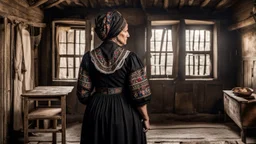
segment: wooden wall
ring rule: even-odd
[[[175,14],[153,14],[155,13],[145,14],[143,10],[119,9],[128,20],[129,26],[129,32],[131,36],[128,40],[127,48],[137,53],[141,59],[145,60],[145,33],[147,25],[147,18],[152,20],[163,19],[170,19],[174,18],[177,20],[185,18],[198,19],[205,20],[203,19],[214,20],[218,23],[217,37],[218,45],[217,55],[218,63],[217,67],[218,69],[218,78],[214,80],[190,80],[188,81],[179,79],[157,80],[150,80],[150,84],[152,89],[152,100],[149,106],[150,113],[175,113],[175,105],[178,101],[175,98],[176,93],[189,93],[192,97],[192,101],[185,101],[187,105],[192,105],[193,109],[191,113],[216,113],[223,112],[222,89],[232,89],[236,84],[237,71],[235,69],[237,60],[235,55],[238,45],[236,39],[235,41],[237,33],[232,31],[228,31],[228,27],[230,24],[229,15],[221,13],[211,16],[203,15],[200,17],[201,12],[193,13],[190,17],[190,12],[182,13],[182,17]],[[51,66],[48,65],[51,63],[50,52],[51,54],[50,39],[50,28],[46,28],[49,30],[45,33],[44,46],[40,53],[44,59],[41,63],[41,85],[75,85],[77,82],[51,82]],[[46,12],[45,15],[48,19],[49,25],[52,20],[67,17],[71,18],[90,19],[93,21],[93,15],[98,13],[93,11],[92,12],[84,10],[82,11],[78,9],[76,14],[73,10],[71,14],[65,13],[65,11],[60,11],[62,12],[55,11],[56,15],[50,15],[51,11]],[[70,112],[74,114],[83,114],[83,107],[77,100],[75,93],[72,93],[68,99],[68,107],[70,108]],[[129,15],[132,11],[136,15]],[[98,43],[94,44],[98,46]]]
[[[237,79],[239,80],[237,85],[240,86],[244,86],[253,88],[255,92],[256,90],[256,24],[252,17],[252,13],[256,13],[255,9],[253,5],[253,1],[249,0],[243,0],[238,3],[232,7],[233,11],[233,22],[234,24],[238,24],[236,28],[236,33],[238,33],[239,41],[241,42],[239,46],[239,48],[237,52],[239,58],[238,65],[238,72]],[[246,25],[240,25],[242,21]],[[253,21],[248,21],[248,19],[250,19]]]

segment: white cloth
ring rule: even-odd
[[[33,85],[31,83],[31,49],[30,36],[29,32],[24,28],[26,28],[23,24],[19,24],[17,27],[16,32],[17,33],[16,38],[16,48],[14,62],[15,73],[14,84],[14,125],[13,123],[14,130],[20,130],[23,128],[22,111],[23,107],[22,106],[22,100],[21,96],[22,92],[33,89]]]

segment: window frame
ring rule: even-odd
[[[173,50],[171,51],[167,51],[167,50],[163,52],[160,51],[151,51],[151,38],[150,36],[149,43],[149,47],[148,52],[150,57],[148,58],[149,64],[149,68],[150,78],[173,78],[174,74],[174,49],[172,46]],[[157,53],[161,54],[164,53],[166,55],[169,53],[173,54],[172,72],[172,74],[170,75],[152,75],[151,72],[151,66],[152,68],[151,59],[151,53]],[[161,29],[166,28],[168,30],[172,30],[172,25],[154,25],[153,26],[152,25],[150,29],[151,33],[152,36],[152,30],[155,29]],[[167,65],[167,56],[165,59],[166,64],[165,62],[165,65]],[[172,35],[171,36],[172,38]],[[165,72],[166,74],[166,71]]]
[[[77,78],[58,78],[57,75],[57,59],[58,57],[56,43],[56,36],[57,26],[68,26],[72,28],[79,29],[84,29],[85,31],[85,50],[84,54],[88,49],[88,46],[90,46],[90,41],[88,41],[88,26],[90,30],[90,26],[87,21],[83,20],[55,20],[53,21],[52,22],[52,81],[70,81],[72,82],[77,80]],[[66,55],[69,57],[73,58],[77,56],[74,52],[74,55]],[[82,60],[82,56],[84,55],[80,55]],[[75,68],[75,65],[74,66]],[[75,72],[75,69],[74,70]]]
[[[214,66],[214,62],[213,58],[214,54],[213,55],[214,49],[213,42],[213,38],[214,34],[213,36],[214,31],[213,29],[213,25],[205,25],[201,24],[197,25],[193,24],[194,25],[185,25],[185,48],[184,53],[185,57],[184,62],[185,69],[184,70],[184,77],[187,78],[213,78]],[[206,76],[198,75],[200,76],[194,76],[186,75],[186,57],[187,53],[191,53],[196,54],[209,54],[210,56],[211,65],[210,68],[210,74]],[[195,29],[198,30],[209,30],[210,32],[210,50],[209,52],[201,51],[189,51],[187,52],[186,49],[186,30],[192,30],[190,29],[195,30]]]

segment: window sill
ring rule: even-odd
[[[213,81],[217,79],[212,78],[188,78],[184,80],[187,81]]]
[[[175,79],[173,78],[149,78],[150,82],[151,80],[154,81],[162,80],[165,81],[166,79],[166,81],[170,80],[168,81],[173,80]]]
[[[69,82],[72,83],[77,82],[77,80],[75,79],[65,79],[67,80],[61,79],[63,80],[52,80],[53,84],[55,82],[59,83],[60,82],[66,82],[64,83],[68,82],[69,84]]]

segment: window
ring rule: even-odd
[[[83,56],[86,51],[87,44],[86,33],[87,29],[86,31],[85,21],[75,21],[71,22],[69,21],[62,20],[58,21],[54,21],[53,24],[53,57],[53,80],[76,80],[78,76],[79,67]]]
[[[147,49],[148,54],[147,61],[148,74],[150,78],[169,78],[192,79],[196,80],[199,79],[209,80],[213,78],[217,78],[217,26],[214,21],[210,21],[192,20],[185,19],[180,21],[174,20],[169,20],[151,21],[148,31],[147,30],[149,39],[147,41],[148,46]]]
[[[171,26],[154,26],[156,27],[152,27],[151,31],[150,48],[150,63],[151,77],[168,77],[172,76],[173,72],[173,56],[172,37],[172,33]]]
[[[211,26],[194,26],[188,25],[190,26],[186,26],[186,30],[185,35],[186,35],[185,46],[185,73],[186,77],[212,77],[212,30]]]
[[[59,58],[58,75],[58,79],[73,79],[78,77],[78,72],[81,60],[83,55],[85,51],[85,31],[84,29],[80,29],[72,28],[66,31],[60,31],[59,34],[58,42],[59,44]]]

